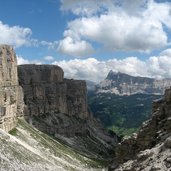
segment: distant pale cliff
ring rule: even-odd
[[[128,75],[123,73],[110,71],[105,80],[101,81],[100,84],[97,85],[96,90],[97,93],[111,93],[119,95],[123,95],[142,94],[152,94],[163,95],[165,90],[171,86],[171,79],[167,79],[159,80],[154,79],[145,77],[136,77]]]
[[[13,49],[9,46],[5,45],[1,45],[0,48],[0,128],[5,129],[3,130],[8,131],[10,130],[16,126],[17,118],[18,117],[23,116],[24,105],[23,98],[23,93],[22,89],[19,85],[18,82],[17,67],[16,56]]]

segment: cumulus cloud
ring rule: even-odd
[[[19,65],[26,64],[30,64],[30,61],[26,59],[22,58],[24,57],[18,56],[17,57],[17,64]]]
[[[171,48],[167,49],[161,52],[160,55],[163,56],[167,56],[171,57],[171,49],[169,49]]]
[[[83,40],[73,40],[71,37],[67,36],[69,37],[65,37],[65,39],[64,39],[59,42],[58,51],[62,53],[70,56],[79,57],[84,57],[89,55],[93,53],[93,49],[91,45],[85,41]]]
[[[20,56],[17,56],[17,63],[18,65],[29,64],[42,64],[42,62],[37,60],[29,60],[24,58]]]
[[[103,66],[103,62],[100,62],[94,58],[89,58],[87,59],[75,59],[67,61],[63,60],[64,61],[57,61],[52,64],[55,64],[61,66],[63,68],[65,75],[65,77],[70,78],[84,79],[93,80],[98,80],[101,74],[98,73],[101,72],[101,68],[103,67],[103,71],[107,68]],[[105,63],[104,64],[105,66]]]
[[[37,40],[37,39],[32,38],[32,30],[30,28],[26,28],[19,26],[9,26],[8,24],[4,24],[1,20],[0,22],[0,44],[6,44],[16,47],[14,48],[18,48],[24,46],[32,46],[34,47],[45,46],[49,49],[57,49],[58,45],[58,41],[50,42]]]
[[[128,57],[124,59],[120,60],[114,58],[106,61],[100,61],[94,58],[82,59],[75,59],[67,61],[63,60],[64,61],[57,61],[52,64],[58,65],[62,67],[65,73],[65,77],[69,78],[90,80],[97,82],[104,80],[110,70],[112,70],[116,72],[120,72],[129,74],[135,76],[139,76],[155,78],[159,79],[164,78],[171,78],[171,57],[169,56],[163,55],[159,55],[161,56],[152,56],[148,59],[144,61],[139,59],[136,57]]]
[[[53,61],[55,58],[52,56],[45,56],[43,59],[47,61]]]
[[[68,28],[64,32],[64,39],[60,41],[59,48],[60,52],[65,54],[74,56],[75,55],[74,51],[76,51],[80,48],[76,48],[82,41],[90,46],[90,42],[95,42],[101,45],[105,48],[112,51],[127,51],[150,52],[153,50],[158,49],[165,47],[169,44],[168,36],[166,31],[163,27],[171,28],[171,3],[158,3],[152,0],[133,0],[129,1],[121,0],[122,1],[114,0],[109,0],[105,1],[99,0],[100,1],[94,0],[62,0],[62,10],[69,10],[78,15],[76,19],[68,23]],[[87,48],[83,48],[81,52],[85,55],[87,51]],[[74,49],[66,51],[69,48],[74,44]],[[82,13],[87,14],[82,16]],[[78,41],[79,43],[73,43]],[[63,50],[61,50],[61,45],[62,47]]]
[[[49,48],[47,49],[55,49],[55,51],[58,47],[59,42],[57,41],[52,42],[44,41],[40,41],[38,44],[42,46],[45,46]]]
[[[90,16],[97,13],[98,12],[102,12],[111,11],[115,9],[117,8],[115,7],[122,7],[126,12],[131,13],[139,11],[139,10],[136,9],[140,8],[140,9],[144,8],[148,0],[128,0],[130,1],[122,0],[84,0],[61,0],[62,5],[61,6],[61,10],[66,11],[70,11],[76,15],[83,15]]]
[[[62,4],[61,6],[61,10],[66,11],[71,11],[75,14],[78,15],[88,15],[95,14],[97,12],[102,10],[102,7],[104,11],[104,7],[108,8],[109,6],[113,5],[113,4],[112,0],[104,0],[106,1],[102,0],[61,0]]]
[[[30,38],[30,37],[32,33],[31,29],[29,28],[25,28],[18,26],[14,26],[10,27],[9,25],[5,24],[0,21],[0,43],[3,44],[9,44],[15,47],[20,47],[24,45],[29,45],[31,43]]]

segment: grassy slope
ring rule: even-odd
[[[22,170],[27,171],[31,171],[29,170],[36,171],[38,170],[43,171],[59,171],[67,170],[72,171],[90,171],[88,170],[96,171],[100,171],[104,169],[97,161],[94,161],[83,156],[74,151],[68,146],[64,145],[45,134],[33,128],[23,120],[20,120],[17,127],[8,134],[0,130],[0,146],[1,144],[0,153],[0,171],[14,170],[18,171]]]

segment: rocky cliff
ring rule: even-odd
[[[68,144],[77,150],[86,154],[88,154],[88,156],[101,158],[103,156],[108,157],[112,154],[107,153],[111,150],[113,151],[117,140],[117,136],[108,134],[103,128],[92,116],[88,111],[87,106],[87,98],[86,81],[64,79],[63,75],[64,75],[63,71],[60,67],[56,66],[48,65],[23,65],[18,67],[19,80],[20,84],[23,88],[24,92],[24,100],[27,106],[27,109],[25,117],[29,122],[40,130]]]
[[[133,136],[125,139],[119,144],[117,149],[115,163],[115,167],[117,162],[121,164],[118,168],[112,170],[132,171],[145,170],[143,171],[158,170],[166,171],[171,169],[170,155],[171,149],[171,88],[165,91],[164,98],[157,101],[153,104],[152,118],[144,123],[138,133],[133,135]]]
[[[17,66],[16,56],[13,49],[9,46],[5,45],[1,45],[0,48],[0,128],[6,130],[4,131],[8,131],[10,130],[16,126],[17,118],[23,115],[24,104],[23,101],[23,94],[22,89],[19,85],[18,83]]]
[[[63,77],[64,74],[62,69],[58,66],[44,65],[24,65],[18,67],[19,79],[20,83],[24,90],[25,97],[25,101],[28,106],[29,112],[29,116],[33,116],[42,115],[49,113],[65,113],[69,115],[74,115],[79,117],[84,118],[88,117],[87,107],[86,94],[86,85],[85,81],[66,80]]]
[[[142,94],[152,94],[163,95],[165,90],[171,86],[171,81],[170,79],[166,79],[160,80],[144,77],[136,77],[128,75],[123,73],[110,71],[105,80],[103,80],[98,86],[97,84],[96,91],[98,93],[111,93],[119,95],[123,95]]]

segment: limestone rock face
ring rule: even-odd
[[[99,122],[95,121],[87,108],[87,95],[86,82],[81,80],[64,79],[63,75],[64,75],[63,71],[60,67],[56,66],[48,65],[22,65],[18,67],[19,83],[23,87],[24,91],[24,99],[27,106],[27,109],[25,117],[30,123],[43,132],[47,133],[56,138],[61,140],[69,145],[73,148],[82,152],[83,152],[91,157],[99,158],[102,156],[105,158],[110,156],[111,158],[112,154],[109,154],[110,149],[113,152],[117,141],[117,135],[111,135],[105,130],[103,128]]]
[[[76,115],[76,117],[83,118],[85,119],[86,118],[90,115],[88,115],[87,106],[87,92],[86,83],[85,81],[71,80],[65,79],[64,82],[66,84],[67,90],[66,97],[67,95],[67,113],[70,115]]]
[[[17,65],[16,56],[13,49],[9,46],[5,45],[1,45],[0,48],[0,128],[6,130],[4,131],[8,131],[12,129],[16,125],[17,117],[23,116],[24,105],[23,98],[23,93],[22,89],[19,85],[18,82]]]
[[[71,80],[64,79],[63,76],[64,75],[63,71],[60,67],[56,66],[48,65],[22,65],[18,67],[19,81],[23,88],[24,89],[25,101],[28,107],[28,115],[31,116],[45,115],[48,113],[64,113],[69,115],[73,115],[80,118],[86,118],[88,115],[87,109],[86,92],[86,85],[85,81]]]
[[[43,84],[58,83],[63,82],[63,78],[64,74],[63,70],[60,67],[51,65],[31,65],[27,64],[29,65],[20,65],[19,68],[19,75],[20,81],[22,85],[30,85]]]
[[[120,166],[120,167],[114,170],[131,170],[129,171],[136,170],[165,170],[167,171],[170,167],[171,169],[171,165],[169,165],[171,142],[170,144],[171,134],[171,88],[167,90],[166,91],[164,97],[164,98],[157,101],[153,103],[153,105],[152,118],[144,123],[143,124],[137,135],[135,134],[131,137],[123,140],[118,146],[117,150],[116,151],[116,158],[115,163],[116,165],[116,161],[121,164],[121,163],[125,163],[121,165]]]

